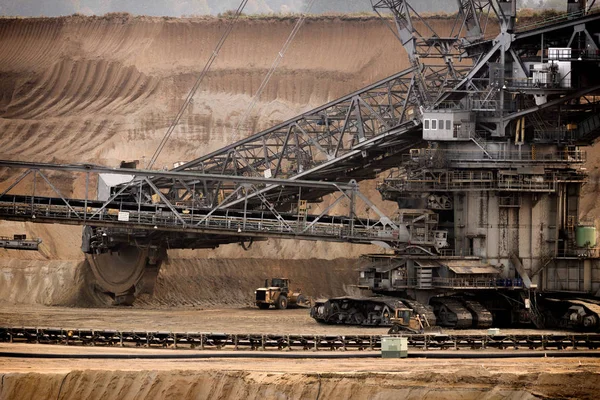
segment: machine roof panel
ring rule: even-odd
[[[376,262],[372,262],[361,267],[360,270],[362,271],[366,271],[370,270],[375,269],[376,272],[388,272],[399,267],[403,266],[406,262],[403,260],[396,260],[398,261]]]
[[[443,262],[448,268],[457,274],[498,274],[500,271],[492,265],[484,263],[478,260],[448,260]]]
[[[438,262],[430,260],[415,260],[416,267],[419,268],[436,268],[440,267],[440,264]]]

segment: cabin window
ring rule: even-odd
[[[460,129],[461,129],[461,125],[459,124],[455,124],[454,127],[453,132],[453,136],[454,138],[458,138]]]

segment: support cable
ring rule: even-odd
[[[279,65],[297,34],[306,20],[307,15],[310,11],[315,1],[316,0],[310,0],[307,4],[305,10],[304,10],[286,41],[273,62],[270,69],[264,78],[261,84],[248,107],[238,122],[232,133],[231,140],[233,143],[237,140],[240,130],[246,122],[250,114],[258,102],[259,99]]]
[[[227,38],[233,29],[249,0],[242,0],[234,15],[229,22],[226,29],[205,66],[202,72],[196,81],[171,125],[169,127],[153,156],[146,167],[146,169],[151,169],[156,161],[179,122],[187,108],[191,102],[195,94],[217,57]]]

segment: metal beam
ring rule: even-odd
[[[102,174],[134,175],[139,177],[156,178],[183,179],[189,179],[222,182],[264,184],[274,184],[284,186],[334,190],[343,189],[350,189],[354,186],[343,183],[334,183],[318,181],[298,180],[237,176],[209,174],[204,174],[192,171],[167,171],[143,170],[120,168],[113,168],[94,165],[62,164],[36,163],[18,161],[0,160],[0,167],[16,169],[32,169],[77,172],[88,172]]]

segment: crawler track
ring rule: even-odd
[[[438,316],[437,322],[441,326],[453,327],[459,329],[467,329],[473,327],[473,315],[458,299],[450,298],[433,298],[432,302]]]
[[[280,350],[291,351],[310,350],[314,351],[325,350],[380,350],[382,335],[299,335],[233,334],[219,333],[124,331],[108,330],[72,330],[56,328],[26,328],[0,328],[0,342],[11,343],[61,344],[72,346],[101,346],[188,349],[207,350],[254,350],[273,351]],[[600,348],[600,334],[551,334],[509,335],[423,334],[407,334],[409,347],[416,350],[499,350],[516,351],[547,350],[596,350]]]

